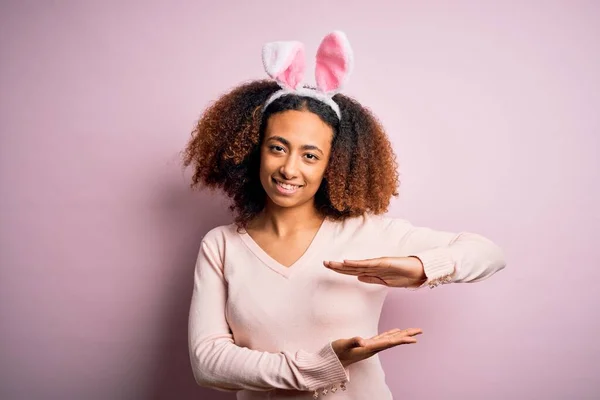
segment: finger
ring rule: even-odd
[[[400,331],[398,334],[404,336],[414,336],[422,334],[423,332],[421,329],[417,328],[408,328]]]
[[[382,348],[382,349],[395,346],[395,345],[405,343],[411,343],[416,342],[416,338],[413,337],[423,333],[422,329],[416,328],[408,328],[406,329],[393,329],[385,332],[367,340],[369,346],[373,346],[376,348]]]
[[[413,337],[422,334],[422,330],[414,328],[407,328],[409,329],[404,329],[399,331],[395,333],[392,335],[398,338],[403,337]]]
[[[325,261],[325,266],[327,266],[329,268],[341,269],[344,268],[344,264],[340,262],[334,261]]]
[[[397,336],[393,337],[388,337],[384,339],[386,342],[380,344],[382,348],[382,349],[386,349],[400,345],[404,344],[417,343],[417,339],[416,337],[406,336]]]
[[[394,329],[386,331],[382,333],[371,338],[372,339],[378,339],[385,336],[392,335],[398,332],[401,332],[402,330],[398,328],[394,328]]]
[[[404,337],[398,341],[396,345],[409,344],[413,344],[418,342],[416,338],[412,337]]]
[[[336,265],[335,262],[331,261],[323,261],[323,265],[328,268],[331,269],[338,268],[343,264],[339,263],[338,264],[340,265]]]
[[[373,267],[368,266],[354,266],[348,265],[343,262],[333,261],[328,261],[327,263],[330,268],[340,269],[357,270],[363,270],[365,271]]]
[[[323,264],[328,268],[334,271],[342,274],[358,276],[368,272],[368,269],[364,268],[358,268],[348,267],[341,263],[332,261],[329,261]]]
[[[417,339],[415,337],[402,334],[403,333],[396,333],[396,334],[384,336],[370,343],[367,347],[372,351],[377,352],[400,345],[404,344],[408,344],[417,343]]]
[[[358,260],[343,260],[343,264],[348,266],[359,267],[370,267],[385,266],[389,265],[389,259],[386,257],[379,258],[368,259]]]
[[[359,281],[366,283],[374,284],[378,284],[388,286],[386,282],[378,277],[365,275],[359,275],[358,278]]]
[[[347,269],[345,269],[329,268],[333,271],[341,274],[355,276],[360,276],[363,272]]]
[[[404,336],[412,336],[417,335],[422,333],[422,330],[419,328],[407,328],[403,329],[395,328],[390,330],[389,330],[382,333],[376,336],[371,338],[372,339],[377,339],[382,337],[400,334]]]

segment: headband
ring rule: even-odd
[[[263,107],[263,111],[275,100],[285,95],[290,94],[314,98],[330,106],[335,112],[338,118],[341,119],[341,114],[338,104],[331,98],[338,92],[347,81],[353,66],[353,53],[346,35],[340,31],[334,31],[323,38],[316,54],[316,67],[315,71],[316,85],[315,89],[302,86],[305,69],[305,51],[303,43],[296,41],[280,41],[267,43],[263,46],[262,53],[263,64],[267,74],[277,82],[281,88],[270,96]]]

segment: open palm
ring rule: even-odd
[[[361,337],[356,337],[348,339],[340,339],[332,342],[332,348],[336,353],[340,361],[345,367],[353,363],[363,360],[372,356],[383,350],[403,344],[410,344],[418,341],[413,337],[422,333],[422,329],[412,328],[407,329],[393,329],[373,337],[365,339]]]

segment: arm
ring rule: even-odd
[[[457,233],[438,231],[424,227],[416,227],[407,221],[399,219],[392,219],[389,226],[394,232],[396,238],[400,237],[400,241],[397,245],[400,253],[418,258],[422,263],[427,280],[420,287],[427,285],[432,288],[440,284],[451,283],[477,282],[485,279],[506,267],[506,262],[502,250],[490,240],[478,234],[465,232]]]
[[[292,390],[310,391],[324,386],[350,380],[329,342],[315,354],[300,350],[292,354],[288,352],[271,353],[240,347],[235,344],[225,316],[225,310],[227,298],[227,283],[224,277],[222,263],[216,254],[207,243],[203,240],[196,265],[194,279],[194,285],[189,318],[189,350],[194,376],[199,385],[225,391],[243,390],[266,391],[278,388]]]

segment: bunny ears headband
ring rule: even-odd
[[[263,65],[268,75],[277,81],[281,88],[272,95],[265,103],[263,111],[276,99],[288,94],[292,94],[314,98],[330,106],[335,112],[338,118],[341,119],[341,114],[338,104],[331,98],[338,92],[347,81],[353,66],[353,53],[346,35],[340,31],[334,31],[323,38],[316,55],[316,68],[315,72],[316,84],[316,89],[307,88],[302,85],[305,69],[305,51],[303,43],[296,41],[285,41],[271,42],[264,45],[262,51]]]

